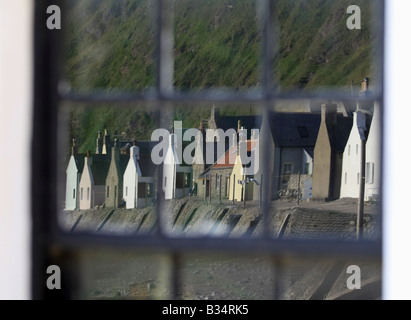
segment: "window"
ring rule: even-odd
[[[267,155],[261,162],[261,174],[245,188],[238,184],[241,175],[237,172],[222,206],[210,191],[208,199],[194,199],[199,204],[207,204],[215,219],[207,231],[207,241],[200,243],[191,239],[205,234],[192,234],[191,225],[200,221],[199,215],[202,211],[183,204],[190,199],[177,192],[171,192],[176,199],[164,199],[169,195],[159,186],[167,187],[167,177],[173,178],[169,186],[179,189],[189,187],[195,176],[185,172],[165,173],[160,166],[153,176],[154,184],[138,183],[138,194],[152,195],[156,203],[140,215],[134,215],[128,233],[112,236],[115,228],[110,223],[120,218],[117,210],[109,211],[94,231],[81,237],[75,232],[65,232],[57,222],[58,199],[52,199],[51,205],[34,200],[35,221],[55,221],[44,228],[35,229],[34,238],[51,239],[35,243],[44,261],[52,262],[57,265],[72,264],[70,257],[81,257],[82,263],[73,273],[79,275],[82,267],[97,263],[88,257],[90,244],[104,252],[108,243],[135,249],[147,248],[168,258],[173,269],[170,294],[171,298],[181,298],[179,289],[187,290],[190,285],[181,286],[181,276],[190,281],[196,274],[187,272],[191,262],[205,260],[204,266],[209,264],[203,251],[225,253],[244,252],[246,271],[267,266],[264,259],[254,268],[251,257],[258,251],[268,257],[269,275],[274,270],[280,273],[294,269],[284,257],[289,253],[320,253],[326,257],[340,254],[367,257],[380,260],[381,236],[376,228],[376,237],[368,241],[348,241],[344,238],[335,238],[332,230],[327,230],[313,241],[298,237],[308,229],[316,231],[323,227],[313,222],[312,215],[303,214],[302,194],[314,197],[318,185],[328,193],[323,198],[333,201],[335,194],[329,194],[341,184],[341,167],[332,165],[316,172],[315,161],[327,163],[328,158],[314,158],[313,179],[299,182],[293,173],[293,163],[302,164],[293,152],[304,141],[313,140],[308,147],[313,148],[322,118],[319,112],[324,101],[353,100],[348,80],[351,75],[326,77],[330,71],[315,72],[323,66],[336,70],[347,70],[346,64],[338,68],[339,59],[329,60],[327,48],[339,44],[336,37],[343,33],[347,35],[346,43],[353,43],[353,36],[346,29],[327,34],[333,21],[339,19],[346,8],[339,8],[331,18],[325,12],[312,16],[313,21],[325,16],[323,27],[303,43],[309,44],[315,38],[326,39],[308,50],[305,59],[294,59],[293,53],[298,47],[294,39],[283,39],[288,33],[283,30],[290,8],[306,8],[303,14],[309,16],[309,8],[303,3],[286,7],[284,12],[273,9],[285,1],[243,1],[232,4],[221,2],[223,7],[211,12],[231,13],[241,21],[241,32],[218,36],[218,32],[226,30],[225,17],[216,16],[204,26],[196,24],[196,32],[187,34],[193,21],[185,24],[173,20],[173,11],[178,19],[191,15],[191,10],[178,10],[179,2],[164,0],[153,6],[140,4],[153,2],[138,1],[130,5],[102,5],[95,1],[80,5],[75,1],[69,7],[76,14],[68,17],[65,34],[61,39],[45,28],[42,13],[46,12],[46,4],[38,2],[36,44],[34,148],[41,151],[34,155],[33,170],[35,177],[48,177],[43,186],[52,196],[62,183],[56,177],[49,160],[59,158],[63,147],[57,142],[83,130],[75,117],[84,111],[84,123],[99,118],[99,123],[115,124],[117,120],[114,110],[139,110],[130,117],[123,115],[125,130],[139,130],[139,141],[149,140],[152,127],[178,132],[179,127],[171,125],[175,119],[186,119],[189,113],[192,127],[197,128],[202,118],[208,126],[230,115],[230,128],[253,128],[261,116],[268,120],[268,128],[277,128],[261,137],[263,150]],[[278,208],[278,201],[283,205],[298,205],[288,219],[273,227],[270,220]],[[93,152],[94,181],[104,180],[104,172],[96,172],[106,165],[104,156]],[[110,196],[109,186],[95,183],[99,186],[93,193],[93,201],[104,210],[104,195]],[[358,100],[383,104],[381,89],[382,79],[377,78],[374,92]],[[285,294],[278,277],[274,279],[266,277],[267,292]],[[58,293],[46,290],[39,280],[34,280],[35,297],[52,296]],[[127,289],[115,292],[137,292],[141,283],[145,293],[158,285],[141,281]],[[224,68],[231,61],[237,61],[231,68],[239,71],[240,85],[229,82],[237,76],[227,75]],[[234,212],[248,206],[255,208],[252,220],[239,222],[244,215]],[[199,52],[204,45],[207,51],[204,70],[196,74]],[[330,174],[335,179],[326,186],[316,183],[314,175]],[[382,56],[382,35],[377,28],[375,46],[370,51]],[[203,114],[204,106],[210,108],[213,103],[227,108],[222,113]],[[62,292],[69,297],[77,297],[77,283],[71,283]],[[244,54],[245,61],[234,57],[238,43],[250,50]],[[117,31],[134,24],[136,20],[139,24],[128,32],[110,32],[110,28],[120,23]],[[63,258],[52,249],[56,240],[67,253]],[[103,289],[95,287],[88,291],[98,298],[108,293]],[[95,139],[88,136],[83,147],[96,150]],[[34,279],[42,279],[43,265],[34,266]],[[304,112],[299,100],[310,100],[312,112]],[[126,56],[116,56],[116,50],[107,50],[106,43],[117,46]],[[275,161],[283,151],[291,151],[285,163]],[[109,135],[102,140],[104,150],[111,150]],[[338,153],[331,156],[336,159],[345,148],[341,141],[337,141]],[[292,192],[280,193],[281,184],[289,185]],[[250,29],[254,37],[242,39],[242,33]],[[340,126],[334,131],[321,130],[321,134],[339,134]],[[378,59],[375,64],[376,74],[384,68]],[[82,52],[90,56],[66,57],[76,52]],[[38,143],[51,137],[51,142],[45,147]],[[383,2],[375,1],[372,5],[381,10]],[[172,210],[166,207],[173,202],[180,206]],[[208,14],[198,14],[191,18],[195,21]],[[116,131],[110,132],[111,138],[122,136]],[[374,30],[369,20],[365,32]],[[211,173],[206,184],[211,192]],[[201,251],[199,259],[190,254],[197,251]],[[115,186],[114,197],[123,191]],[[243,19],[246,12],[252,12],[251,18]],[[236,236],[243,226],[247,227],[243,234]],[[251,72],[240,70],[250,64]],[[292,21],[301,21],[301,16],[295,15]],[[139,82],[134,81],[132,74],[140,76]],[[71,128],[72,132],[61,132],[62,128]],[[294,227],[302,232],[288,233]],[[331,9],[333,5],[315,7]],[[366,52],[355,56],[369,57]],[[297,111],[290,112],[290,106],[295,106]],[[152,265],[156,267],[161,264],[154,260]],[[373,38],[368,35],[355,40]],[[339,215],[333,213],[331,219],[337,219]],[[300,67],[301,60],[309,65]],[[342,82],[327,82],[338,78]],[[216,188],[221,177],[216,176]],[[317,83],[309,83],[313,79],[319,79]],[[61,127],[58,121],[67,121]],[[99,117],[108,114],[101,122]],[[186,130],[185,121],[180,127]],[[140,151],[144,160],[143,146]],[[309,172],[309,163],[304,169]],[[59,43],[64,39],[70,43]],[[142,30],[141,37],[136,32]],[[201,246],[207,250],[197,250]]]
[[[292,164],[290,163],[285,163],[283,166],[282,183],[285,184],[290,180],[290,176],[292,172]]]
[[[184,187],[186,188],[190,187],[191,178],[191,174],[189,173],[185,173],[184,180]]]
[[[356,145],[356,153],[358,156],[358,148],[359,150],[358,146],[359,147],[357,143]]]
[[[298,126],[297,128],[300,136],[302,138],[306,138],[308,137],[308,133],[307,128],[302,126]]]
[[[344,184],[347,184],[347,172],[345,172],[344,177]]]
[[[350,153],[351,145],[348,145],[348,156],[350,156]]]
[[[311,170],[310,172],[310,163],[305,163],[304,170],[303,174],[310,174]]]
[[[75,199],[76,189],[73,189],[73,199]]]
[[[360,181],[360,173],[357,173],[357,185],[359,185]]]
[[[176,188],[179,189],[183,188],[184,186],[184,179],[185,173],[183,172],[177,172],[176,175]]]
[[[91,188],[87,187],[87,200],[91,199],[90,198],[90,189]]]
[[[80,199],[83,200],[83,186],[81,189],[81,195]]]
[[[128,186],[126,186],[125,191],[125,195],[127,198],[128,194]]]

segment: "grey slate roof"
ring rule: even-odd
[[[140,158],[138,161],[143,178],[144,177],[153,177],[155,176],[155,172],[157,168],[157,166],[152,162],[150,154],[140,154]]]
[[[95,185],[105,185],[110,163],[111,156],[106,154],[95,154],[91,156],[93,160],[92,162],[91,169]]]
[[[270,121],[271,130],[274,142],[277,147],[314,147],[316,142],[321,120],[321,115],[313,113],[276,113],[275,116],[271,116]]]
[[[74,157],[75,162],[78,169],[80,173],[83,171],[84,165],[84,156],[85,158],[86,154],[75,154]]]

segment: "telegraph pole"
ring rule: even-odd
[[[361,139],[361,149],[360,178],[359,199],[358,203],[357,218],[357,227],[356,231],[357,239],[358,240],[362,239],[363,235],[364,213],[364,205],[365,183],[365,139]]]

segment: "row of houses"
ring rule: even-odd
[[[206,198],[225,198],[233,201],[260,200],[267,196],[272,200],[299,190],[303,200],[329,201],[343,197],[359,198],[361,156],[361,139],[366,138],[365,200],[377,199],[379,195],[380,149],[380,117],[379,106],[371,102],[353,100],[346,102],[309,102],[305,112],[280,112],[263,117],[253,116],[221,116],[217,107],[212,107],[210,118],[200,121],[193,164],[186,164],[182,156],[182,150],[185,146],[173,130],[168,137],[168,147],[162,164],[156,166],[151,159],[151,153],[156,143],[151,141],[115,141],[113,146],[107,132],[102,136],[98,134],[95,154],[77,154],[73,141],[72,153],[67,169],[66,195],[65,208],[69,210],[94,208],[98,206],[134,208],[144,207],[155,202],[159,169],[162,175],[161,188],[165,199],[179,198],[190,195]],[[240,156],[242,149],[257,163],[253,174],[247,174]],[[368,90],[368,80],[363,80],[360,94],[366,97]],[[263,179],[269,179],[269,190],[262,190]],[[232,137],[227,136],[228,129],[236,128]],[[206,134],[207,129],[213,129],[214,135]],[[259,137],[255,133],[249,129],[259,129]],[[247,129],[247,136],[241,136],[243,129]],[[222,150],[217,148],[218,143],[224,146]]]

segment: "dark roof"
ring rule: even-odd
[[[74,157],[75,162],[79,172],[81,173],[83,171],[84,165],[84,159],[86,155],[87,154],[75,154]]]
[[[158,141],[137,141],[136,145],[139,147],[139,151],[140,155],[143,154],[151,155],[151,150],[152,152],[153,147],[159,143]]]
[[[344,152],[345,147],[352,129],[353,123],[353,117],[344,117],[340,115],[337,115],[337,121],[335,125],[328,125],[327,128],[330,140],[331,147],[335,152],[340,153]]]
[[[231,128],[237,131],[238,127],[238,122],[240,119],[241,123],[241,126],[245,129],[247,129],[247,139],[249,139],[251,135],[251,129],[259,128],[261,123],[260,116],[248,115],[244,116],[219,116],[216,120],[216,124],[218,129],[221,129],[225,131]]]
[[[120,158],[119,165],[121,179],[126,169],[130,156],[128,155],[120,154]]]
[[[321,115],[313,113],[276,113],[275,116],[271,116],[270,121],[271,130],[274,142],[277,147],[301,147],[305,148],[314,147],[316,142],[321,120]]]
[[[94,183],[96,185],[105,185],[110,163],[111,156],[106,154],[95,154],[93,155],[92,156],[92,162],[91,169],[93,177]]]
[[[151,159],[151,155],[147,154],[140,154],[140,157],[138,161],[140,167],[141,173],[143,177],[153,177],[155,176],[155,172],[157,168],[157,166],[153,163]]]

